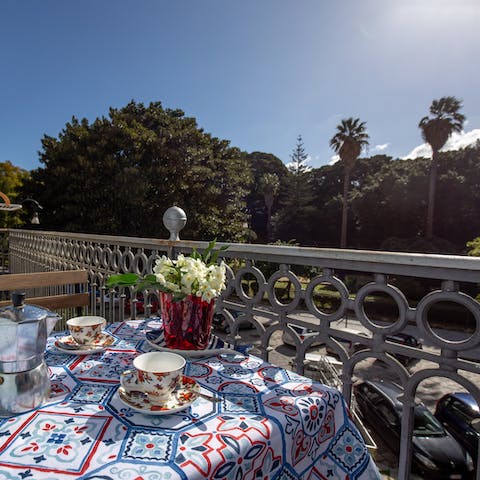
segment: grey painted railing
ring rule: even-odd
[[[373,358],[383,361],[397,376],[404,389],[401,441],[398,478],[408,480],[411,466],[414,399],[420,382],[431,377],[445,377],[454,381],[471,393],[480,406],[480,357],[474,353],[480,348],[480,305],[473,296],[480,281],[480,259],[461,256],[431,255],[248,244],[232,244],[221,254],[229,265],[227,290],[217,301],[216,310],[223,314],[230,328],[228,340],[240,343],[239,326],[246,320],[257,329],[261,340],[260,353],[268,361],[272,348],[272,336],[279,331],[289,333],[296,346],[294,369],[303,374],[305,354],[314,343],[325,344],[337,352],[342,362],[343,394],[349,403],[352,395],[353,377],[360,362]],[[206,247],[207,243],[175,240],[181,227],[167,217],[171,235],[169,240],[24,230],[11,230],[9,235],[10,271],[25,272],[60,269],[85,268],[89,270],[92,289],[92,303],[90,309],[114,321],[125,319],[125,306],[129,305],[130,319],[137,316],[136,301],[131,290],[109,291],[104,287],[105,279],[112,273],[123,272],[150,273],[157,256],[164,254],[171,256]],[[388,342],[386,337],[403,331],[413,327],[427,344],[435,347],[425,350]],[[400,286],[405,282],[416,285],[421,281],[432,287],[415,302],[407,299]],[[391,355],[402,355],[425,361],[428,366],[412,373]],[[367,337],[339,329],[337,321],[343,318],[358,322],[367,333]],[[380,303],[394,309],[394,320],[371,315],[370,307]],[[432,325],[432,312],[439,306],[448,307],[440,318],[442,330]],[[342,347],[342,340],[362,343],[366,347],[353,353]],[[315,335],[303,341],[291,325],[309,328]],[[158,297],[155,292],[145,292],[147,298],[146,315]],[[446,338],[438,332],[452,331],[453,337]],[[477,463],[475,479],[480,480],[480,469]],[[335,305],[319,304],[326,299]]]

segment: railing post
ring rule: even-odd
[[[163,216],[163,221],[164,225],[170,233],[169,241],[175,242],[180,240],[179,233],[184,227],[186,223],[187,219],[186,213],[180,207],[174,206],[166,210]],[[168,254],[170,258],[176,258],[176,254],[174,245],[172,244],[169,248]]]

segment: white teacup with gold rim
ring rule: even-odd
[[[81,345],[91,344],[100,337],[106,324],[106,320],[104,317],[96,316],[79,316],[67,320],[67,326],[74,341]]]
[[[181,381],[186,361],[181,355],[169,352],[151,352],[138,355],[133,362],[134,370],[128,370],[122,373],[120,379],[120,383],[126,392],[140,391],[147,395],[150,402],[158,404],[162,403],[169,399]]]

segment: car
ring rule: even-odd
[[[409,334],[403,333],[397,333],[389,335],[385,337],[387,341],[419,349],[423,348],[422,342],[413,336]],[[394,353],[392,354],[402,365],[407,366],[416,359],[411,357],[399,354]]]
[[[421,403],[417,402],[414,408],[414,424],[412,440],[413,446],[412,468],[424,478],[435,479],[467,479],[473,477],[474,464],[471,456],[443,426],[439,420]],[[400,449],[401,420],[403,404],[399,401],[399,396],[403,394],[403,389],[398,385],[394,383],[378,381],[365,381],[354,386],[355,401],[359,412],[364,421],[377,432],[377,433],[398,456]]]
[[[230,327],[225,317],[222,313],[218,312],[213,315],[212,325],[214,326],[215,330],[219,332],[230,333]],[[245,318],[240,318],[243,312],[239,311],[230,309],[226,309],[232,316],[235,322],[237,322],[239,329],[249,329],[253,327],[253,323]]]
[[[390,342],[404,345],[416,348],[422,349],[422,343],[413,336],[405,333],[398,333],[389,335],[384,338]],[[364,347],[364,343],[360,341],[355,341],[355,342],[337,337],[333,337],[346,349],[349,354],[354,353]],[[299,336],[301,341],[303,342],[310,337],[318,334],[304,327],[290,324],[290,326]],[[392,353],[393,356],[405,366],[408,366],[412,360],[412,358],[401,354]],[[342,332],[347,332],[362,337],[369,338],[367,333],[365,331],[348,328],[342,328]],[[283,332],[282,339],[284,344],[294,347],[295,343],[292,337],[288,332]],[[329,345],[326,345],[326,351],[328,355],[338,355],[338,351]],[[322,346],[322,342],[314,342],[311,347]]]
[[[297,334],[302,342],[312,337],[317,335],[317,333],[310,330],[310,329],[296,325],[290,324],[289,325]],[[352,353],[364,345],[360,342],[351,342],[351,341],[335,337],[334,338],[338,341],[345,347],[347,351]],[[288,332],[283,332],[282,339],[283,343],[290,346],[295,347],[295,343],[292,337]],[[369,336],[363,331],[351,329],[345,329],[345,328],[341,331],[347,331],[350,333],[366,337]],[[334,355],[338,353],[335,350],[328,346],[326,346],[327,353]],[[323,345],[323,342],[315,342],[310,346],[314,347]]]
[[[384,336],[386,341],[421,349],[423,348],[422,343],[413,336],[405,333],[397,333]],[[336,338],[336,340],[340,342],[350,354],[354,353],[364,348],[364,344],[360,341],[352,342],[344,339]],[[411,357],[396,353],[391,353],[391,355],[399,361],[402,365],[407,366],[414,360]],[[368,335],[363,331],[351,329],[342,329],[342,331],[347,331],[347,332],[368,338]],[[329,354],[335,355],[336,353],[329,345],[325,348]]]
[[[480,415],[479,406],[471,394],[466,392],[456,392],[444,395],[437,403],[435,413],[436,418],[440,420],[445,427],[470,454],[476,461],[478,454],[478,447],[480,440]]]
[[[361,349],[366,345],[360,341],[353,341],[337,337],[332,337],[338,342],[346,349],[349,354],[352,354]],[[342,328],[341,331],[345,332],[365,338],[369,338],[368,334],[364,331],[350,328]],[[326,348],[326,352],[330,355],[338,355],[338,351],[327,344]]]
[[[299,337],[302,343],[307,339],[313,336],[317,335],[317,333],[310,330],[306,328],[297,325],[289,324],[289,325],[295,332]],[[291,347],[295,347],[295,342],[290,333],[285,331],[282,335],[282,339],[283,343]],[[311,346],[317,346],[322,345],[322,343],[317,342]]]

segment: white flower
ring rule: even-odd
[[[206,289],[202,294],[202,300],[209,302],[218,295],[216,291],[211,289]]]
[[[178,294],[175,299],[180,299],[184,296],[189,295],[200,297],[206,301],[210,301],[214,298],[220,295],[225,286],[226,274],[226,267],[223,261],[218,265],[207,265],[203,258],[211,258],[217,258],[218,252],[211,257],[212,250],[215,243],[213,240],[209,245],[205,252],[204,257],[201,257],[195,250],[191,257],[179,254],[177,259],[173,260],[164,255],[156,259],[153,268],[153,275],[149,275],[144,278],[134,274],[134,281],[131,274],[122,279],[122,287],[129,283],[133,286],[139,285],[143,288],[157,288],[163,292]],[[120,283],[120,280],[116,276],[115,281]]]
[[[165,286],[173,293],[177,293],[181,292],[181,289],[179,285],[175,283],[168,281],[167,280]]]
[[[207,266],[201,258],[197,258],[187,257],[180,253],[175,261],[164,255],[160,258],[156,260],[153,270],[158,283],[164,286],[166,290],[172,293],[182,293],[186,295],[194,295],[200,297],[206,301],[210,301],[221,294],[221,292],[225,287],[226,267],[223,261],[218,265],[211,265]]]

